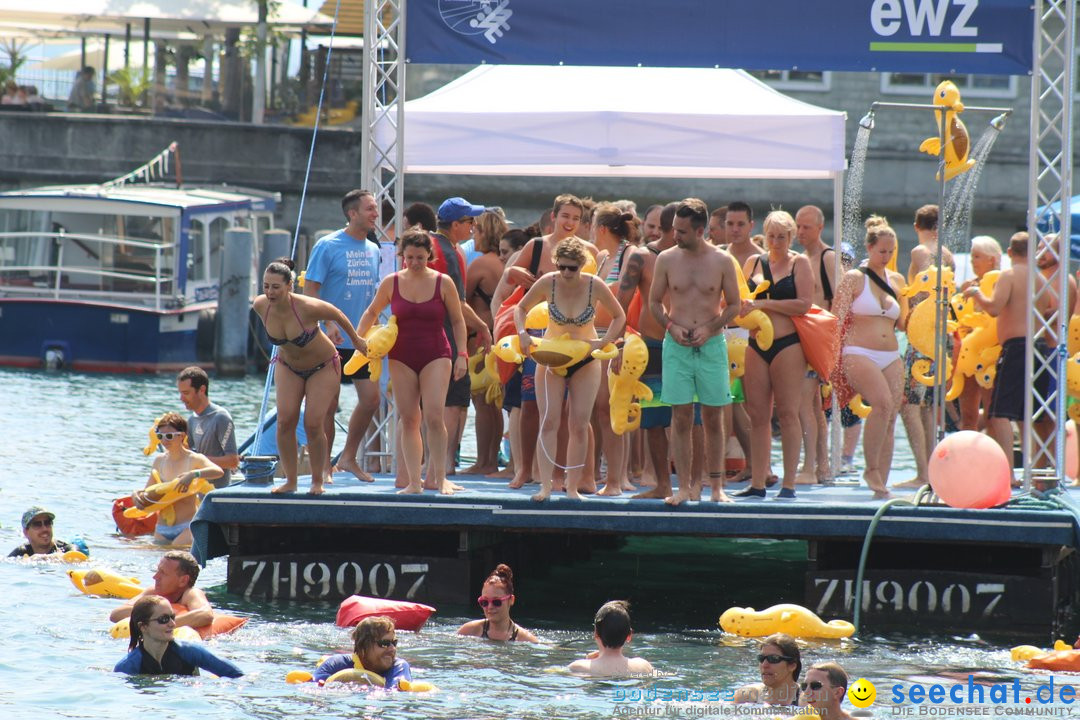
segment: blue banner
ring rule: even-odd
[[[406,55],[409,62],[451,64],[510,64],[690,67],[727,67],[763,70],[931,72],[935,73],[1028,74],[1033,64],[1034,13],[1028,0],[657,0],[406,0]]]

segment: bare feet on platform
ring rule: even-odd
[[[711,496],[710,500],[714,502],[733,503],[734,499],[727,495],[723,488],[712,488]]]
[[[672,495],[672,490],[670,486],[658,486],[633,495],[631,499],[665,499]]]
[[[686,501],[691,499],[691,493],[688,491],[680,489],[677,493],[664,499],[665,503],[673,506],[677,506]]]
[[[358,480],[364,482],[373,482],[374,478],[360,466],[355,458],[350,459],[342,457],[337,464],[336,470],[352,473]]]
[[[398,491],[398,494],[422,494],[423,490],[422,486],[418,484],[409,484],[402,489]]]
[[[618,496],[622,494],[623,488],[619,485],[613,482],[609,481],[604,486],[597,494],[603,496]]]
[[[779,481],[779,477],[774,474],[767,474],[765,483],[767,488],[776,485]]]
[[[497,472],[499,468],[496,466],[475,464],[461,471],[461,474],[470,475],[488,475]]]
[[[896,488],[911,489],[916,489],[928,484],[928,482],[917,477],[912,479],[898,483],[893,486]]]
[[[578,490],[574,489],[567,489],[566,494],[567,498],[577,500],[584,500],[585,496],[581,494]]]
[[[727,480],[733,482],[743,482],[751,480],[751,470],[747,467],[730,475]]]
[[[307,494],[314,495],[320,495],[324,493],[323,481],[317,482],[313,481],[309,490]]]
[[[287,482],[280,486],[273,488],[271,492],[274,494],[286,494],[295,492],[297,488],[297,480],[287,481]]]
[[[552,491],[551,483],[541,483],[541,490],[531,497],[532,501],[541,502],[549,499]]]
[[[514,479],[507,485],[511,489],[519,489],[529,482],[532,482],[531,478],[524,477],[520,476],[515,476]]]
[[[637,490],[637,488],[633,482],[629,479],[624,479],[621,485],[621,490],[625,492],[633,492]]]
[[[892,493],[886,488],[878,490],[878,489],[873,490],[873,495],[875,499],[882,500],[889,499],[893,497]]]
[[[800,471],[796,476],[795,481],[796,485],[811,485],[816,484],[820,481],[815,473],[807,471]]]
[[[500,479],[503,478],[514,478],[516,473],[513,469],[508,467],[501,470],[487,474],[487,477]]]

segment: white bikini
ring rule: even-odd
[[[870,289],[871,279],[866,276],[863,289],[852,303],[850,308],[852,313],[859,316],[888,318],[895,322],[900,316],[900,307],[896,300],[886,294],[884,308],[880,305]],[[876,365],[879,370],[883,370],[894,362],[898,361],[900,357],[897,350],[876,350],[854,345],[848,345],[843,348],[842,354],[866,357]]]

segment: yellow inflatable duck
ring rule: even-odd
[[[367,363],[371,362],[370,377],[371,381],[377,383],[380,379],[382,368],[381,360],[395,344],[398,334],[398,329],[396,316],[390,315],[387,325],[375,325],[364,335],[367,343],[367,356],[355,352],[345,366],[344,370],[345,374],[353,374]]]
[[[753,310],[745,316],[735,318],[735,322],[737,326],[750,330],[754,335],[755,341],[759,348],[766,351],[771,347],[774,337],[774,330],[770,319],[762,310]],[[753,292],[750,291],[742,270],[736,261],[735,266],[740,297],[741,300],[754,299],[759,294],[767,290],[770,285],[769,281],[764,281],[758,285]]]
[[[149,430],[149,443],[142,451],[145,456],[149,456],[153,454],[160,445],[160,441],[157,437],[157,429],[164,415],[162,415],[155,419]]]
[[[610,419],[612,430],[618,435],[622,435],[629,430],[636,430],[640,425],[641,408],[640,403],[634,401],[634,397],[650,401],[653,396],[652,390],[639,380],[647,366],[649,357],[648,349],[644,341],[639,335],[628,331],[625,336],[621,366],[618,374],[609,372],[608,376]]]
[[[848,403],[849,410],[858,417],[862,419],[866,419],[872,410],[871,406],[864,403],[860,394],[855,394]]]
[[[519,365],[524,361],[524,356],[521,351],[519,336],[515,334],[499,338],[492,349],[492,353],[499,359],[507,363],[514,365]]]
[[[780,631],[796,638],[839,638],[850,637],[854,632],[854,626],[849,622],[842,620],[833,620],[825,623],[811,611],[804,607],[792,604],[780,604],[761,611],[756,611],[752,608],[731,607],[720,616],[719,623],[724,631],[745,637],[764,637]]]
[[[144,589],[136,578],[126,578],[107,570],[99,568],[93,568],[89,570],[69,570],[68,575],[75,587],[85,594],[92,595],[125,599],[130,599],[141,593]]]
[[[1080,353],[1077,353],[1068,360],[1066,367],[1066,383],[1067,393],[1069,396],[1080,400]],[[1070,418],[1080,425],[1080,403],[1074,403],[1068,409],[1067,413]]]
[[[164,510],[181,499],[194,495],[204,495],[215,489],[212,483],[200,477],[193,480],[189,485],[186,491],[181,492],[177,489],[180,484],[179,478],[168,482],[159,482],[145,488],[144,493],[155,502],[143,508],[131,507],[124,510],[124,516],[130,518],[141,518],[156,512]],[[157,476],[156,470],[152,473]]]
[[[963,391],[967,377],[974,378],[982,386],[989,389],[992,385],[996,372],[996,363],[1001,352],[996,319],[979,309],[974,300],[957,293],[950,300],[956,320],[956,327],[961,339],[956,365],[952,377],[952,385],[945,399],[951,401],[957,399]],[[980,291],[987,297],[992,297],[1001,271],[986,272],[979,282]]]
[[[964,110],[959,91],[955,84],[947,80],[940,83],[935,90],[933,100],[934,105],[941,106],[944,110],[934,110],[939,131],[936,136],[925,139],[919,146],[919,151],[937,157],[941,155],[942,122],[947,129],[945,134],[946,140],[944,151],[945,177],[946,182],[974,167],[975,161],[968,158],[969,151],[971,146],[969,133],[958,115]],[[939,171],[937,178],[940,182],[941,176]]]
[[[600,349],[592,350],[589,342],[582,340],[572,340],[567,332],[556,338],[545,337],[534,342],[530,350],[530,357],[539,364],[549,367],[552,371],[561,376],[565,376],[568,367],[582,361],[588,354],[597,359],[610,359],[616,356],[618,351],[614,344],[610,343]]]
[[[1070,319],[1068,327],[1067,351],[1070,357],[1080,352],[1080,315],[1073,315]]]
[[[934,299],[938,278],[938,266],[931,266],[916,275],[912,283],[906,286],[900,293],[909,298],[921,293],[929,293],[930,297],[916,305],[909,315],[907,333],[909,343],[920,353],[930,358],[917,360],[912,366],[912,376],[924,385],[933,386],[935,376],[930,372],[931,364],[936,354],[935,331],[935,314],[937,306]],[[956,292],[952,269],[946,267],[942,277],[943,291],[948,298]],[[946,358],[946,379],[952,375],[952,358]],[[955,332],[957,323],[949,319],[946,330],[950,333]]]
[[[545,301],[539,303],[529,310],[526,316],[525,328],[529,330],[545,330],[548,326],[549,322],[548,303]]]
[[[745,372],[745,358],[748,345],[747,339],[735,336],[727,339],[727,347],[729,363],[729,378],[732,381],[743,376]]]
[[[489,404],[501,407],[503,394],[503,387],[499,380],[494,353],[490,352],[485,355],[482,350],[478,350],[476,354],[470,357],[468,363],[470,382],[470,389],[473,394],[484,393],[485,401]]]

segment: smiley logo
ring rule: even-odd
[[[860,678],[859,680],[849,687],[847,694],[848,698],[852,705],[858,708],[866,708],[873,704],[876,699],[876,690],[875,686],[864,678]]]

